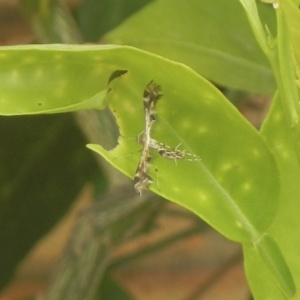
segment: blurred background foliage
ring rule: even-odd
[[[123,0],[102,1],[88,0],[83,0],[80,5],[74,12],[74,16],[80,29],[82,35],[85,41],[90,42],[97,43],[101,38],[105,34],[119,25],[133,14],[137,12],[150,2],[153,2],[153,0]]]

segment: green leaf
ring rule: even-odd
[[[106,107],[105,98],[107,91],[107,83],[110,75],[115,69],[114,64],[104,64],[99,61],[100,57],[93,52],[89,54],[88,47],[84,53],[81,47],[74,46],[50,45],[46,46],[28,46],[2,47],[0,50],[0,74],[1,90],[0,115],[53,113],[66,112],[87,109],[96,108],[100,109]],[[113,48],[113,46],[102,47],[104,50]]]
[[[291,271],[293,279],[298,287],[300,280],[299,250],[300,244],[299,232],[300,228],[299,215],[297,208],[299,204],[300,191],[299,186],[300,170],[298,160],[299,153],[297,149],[295,140],[293,138],[293,130],[290,126],[283,109],[283,100],[277,96],[274,100],[273,105],[268,117],[265,122],[261,132],[270,148],[274,151],[278,164],[282,182],[281,199],[278,211],[276,217],[267,232],[278,244],[283,256],[286,260],[287,264]],[[285,299],[279,295],[273,298],[270,295],[276,294],[278,287],[272,278],[273,275],[262,265],[259,257],[253,253],[246,251],[246,270],[249,275],[248,279],[255,297],[262,299]],[[286,279],[289,285],[293,285],[290,278],[287,275]],[[259,274],[256,273],[259,268]]]
[[[147,83],[153,80],[162,86],[164,95],[157,105],[157,120],[153,133],[153,138],[172,147],[176,147],[180,143],[179,149],[183,149],[192,154],[200,156],[202,160],[197,162],[177,161],[177,165],[172,161],[164,159],[153,152],[153,164],[157,166],[160,189],[154,183],[151,188],[171,200],[195,212],[227,237],[237,241],[256,240],[272,221],[277,208],[277,201],[279,194],[279,182],[277,168],[272,154],[268,149],[259,135],[215,87],[187,67],[158,56],[129,47],[71,46],[50,46],[15,47],[5,48],[6,59],[12,63],[11,54],[15,61],[27,54],[34,58],[33,68],[29,65],[30,74],[40,66],[49,68],[47,63],[59,57],[62,72],[53,79],[57,84],[62,81],[67,84],[60,102],[53,91],[48,95],[49,101],[54,97],[50,112],[61,108],[73,110],[73,105],[67,106],[64,101],[72,101],[76,98],[77,103],[85,103],[87,97],[93,97],[100,90],[110,90],[107,100],[116,116],[122,135],[135,138],[143,129],[143,110],[142,95]],[[21,104],[28,114],[34,102],[44,95],[43,88],[47,85],[48,75],[43,80],[27,81],[27,86],[22,86],[23,78],[26,82],[25,71],[18,81],[4,81],[0,99],[10,99],[9,103],[16,111],[12,109],[10,113],[17,113],[20,99],[19,90],[11,88],[21,86],[27,101]],[[139,159],[138,153],[124,158],[114,158],[139,150],[140,146],[132,139],[120,138],[120,146],[110,153],[98,145],[90,146],[126,174],[133,178]],[[112,70],[127,70],[126,74],[112,81],[109,87],[104,84],[112,74]],[[9,75],[13,71],[9,66],[3,72]],[[153,168],[150,172],[152,177],[157,177]],[[1,105],[0,112],[4,109],[6,105]],[[77,87],[81,77],[81,87]],[[16,64],[14,70],[19,70]],[[100,107],[95,102],[95,108]],[[20,65],[20,70],[25,69]]]
[[[81,32],[85,39],[85,41],[93,42],[97,42],[105,33],[118,25],[125,19],[142,8],[145,5],[154,0],[121,0],[123,1],[115,0],[83,0],[77,10],[76,15],[79,25]]]
[[[253,295],[253,299],[257,299],[287,300],[279,286],[276,282],[272,273],[268,267],[260,256],[255,247],[243,244],[244,256],[244,265],[247,277],[248,284],[250,285],[251,291]]]
[[[44,62],[54,61],[58,56],[63,66],[62,72],[53,79],[56,83],[63,81],[68,83],[80,77],[84,88],[90,87],[88,91],[80,90],[81,96],[77,96],[78,88],[75,84],[66,87],[62,101],[57,101],[56,94],[50,89],[49,102],[54,97],[50,112],[61,109],[74,110],[73,104],[66,105],[66,100],[75,98],[75,103],[85,103],[101,91],[110,91],[105,100],[100,99],[102,105],[108,103],[117,120],[122,136],[119,140],[119,146],[112,151],[106,151],[99,145],[88,146],[98,152],[128,176],[133,177],[139,161],[139,153],[124,157],[119,157],[140,150],[141,146],[135,142],[135,137],[143,131],[144,115],[142,98],[145,87],[152,80],[161,85],[164,95],[158,102],[156,120],[152,133],[155,139],[172,147],[178,147],[201,157],[201,161],[169,160],[163,158],[156,153],[151,153],[153,163],[158,170],[158,177],[151,189],[171,200],[193,211],[226,236],[240,242],[256,242],[262,237],[272,221],[277,210],[280,184],[277,167],[273,156],[259,134],[239,113],[215,87],[187,67],[158,56],[129,47],[71,46],[54,45],[50,46],[4,47],[6,68],[0,69],[0,73],[10,74],[23,70],[22,76],[18,76],[13,80],[3,80],[3,89],[0,93],[1,111],[5,108],[2,99],[8,100],[11,107],[10,113],[18,113],[20,101],[19,90],[12,87],[22,87],[27,100],[22,103],[25,112],[42,113],[45,109],[31,109],[37,98],[44,96],[43,88],[50,78],[44,73],[44,80],[28,80],[26,86],[21,84],[26,79],[23,65],[14,65],[12,61],[18,61],[30,53],[36,61],[28,65],[29,73],[40,66],[50,68]],[[151,177],[156,178],[155,166],[149,170]],[[112,74],[124,75],[112,79]],[[95,108],[99,108],[98,103],[93,103]],[[72,72],[75,65],[77,73]],[[82,74],[88,75],[86,79]],[[111,82],[107,84],[109,77]]]
[[[273,94],[275,90],[275,82],[269,65],[253,36],[242,7],[238,1],[200,0],[190,0],[188,4],[180,0],[165,0],[154,2],[130,18],[104,37],[104,41],[108,43],[125,44],[137,47],[185,64],[189,66],[205,77],[219,84],[233,88],[242,89],[253,92]],[[269,28],[273,29],[275,22],[274,11],[265,5],[260,5],[260,12]]]
[[[186,207],[193,211],[229,238],[240,241],[255,239],[258,233],[269,225],[275,213],[279,190],[277,171],[273,157],[257,133],[213,86],[185,66],[138,51],[133,56],[124,54],[119,56],[119,68],[129,70],[123,77],[112,82],[110,94],[108,100],[119,124],[122,136],[135,137],[143,131],[143,110],[142,95],[147,83],[152,79],[162,85],[164,95],[157,105],[157,121],[153,130],[153,137],[159,141],[173,147],[178,145],[192,154],[201,156],[202,162],[177,161],[177,165],[172,161],[166,160],[154,154],[153,164],[158,168],[159,189],[156,183],[151,188],[165,197]],[[88,146],[98,152],[123,172],[133,178],[139,159],[139,154],[121,158],[121,156],[137,151],[141,148],[134,139],[120,138],[118,147],[113,151],[108,152],[98,145]],[[151,170],[151,177],[156,178],[155,170]]]

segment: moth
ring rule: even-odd
[[[155,115],[155,107],[157,102],[163,95],[160,85],[158,85],[152,80],[146,87],[143,94],[144,120],[144,130],[140,133],[136,139],[138,143],[142,145],[142,149],[138,152],[141,152],[141,156],[134,177],[134,187],[137,192],[142,196],[142,191],[147,189],[154,182],[149,174],[150,162],[152,158],[150,154],[150,150],[155,150],[164,158],[174,160],[177,164],[177,160],[196,161],[201,160],[200,157],[179,149],[180,144],[174,148],[172,148],[165,144],[157,141],[151,137],[151,130],[156,120]],[[124,156],[132,155],[134,153],[131,153]]]
[[[151,129],[155,121],[155,106],[158,100],[161,98],[162,94],[160,86],[153,82],[152,80],[146,87],[144,91],[143,97],[144,115],[145,119],[144,124],[144,129],[140,138],[141,143],[143,146],[142,153],[140,159],[134,178],[134,187],[137,192],[141,195],[143,190],[147,189],[153,183],[152,179],[148,173],[149,165],[151,158],[149,151],[151,140]]]

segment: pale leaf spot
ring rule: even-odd
[[[183,120],[182,122],[181,120],[181,125],[182,129],[190,129],[192,126],[191,122],[188,120]]]
[[[252,186],[250,182],[246,182],[242,185],[242,189],[246,191],[248,191],[252,189]]]
[[[36,78],[41,78],[43,76],[44,72],[44,70],[42,69],[38,69],[34,72],[36,73],[34,74]]]
[[[232,165],[230,163],[226,163],[221,166],[221,170],[224,172],[228,171],[232,169]]]
[[[242,228],[243,228],[243,224],[239,221],[236,221],[236,223],[237,227]]]
[[[200,126],[199,128],[198,126],[197,132],[201,135],[206,134],[209,130],[207,126]]]

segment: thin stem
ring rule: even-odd
[[[278,83],[279,91],[281,97],[284,101],[284,104],[288,113],[288,116],[291,121],[291,128],[298,124],[299,120],[299,104],[298,93],[296,83],[296,71],[293,58],[293,52],[286,21],[284,17],[282,9],[279,8],[276,10],[277,14],[277,22],[278,34],[277,38],[278,52],[278,57],[275,57],[276,61],[270,60],[272,66]]]
[[[269,45],[267,36],[263,26],[261,24],[255,1],[251,0],[240,0],[240,1],[244,8],[246,13],[253,32],[259,45],[266,56],[270,55],[269,54]]]

